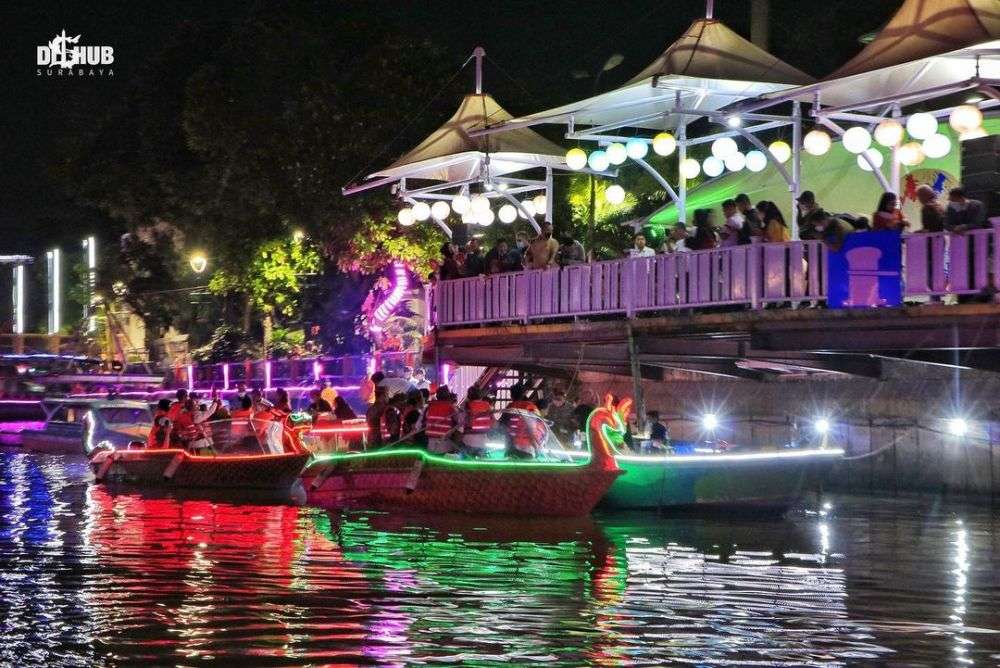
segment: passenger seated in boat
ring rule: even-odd
[[[386,409],[388,404],[387,397],[387,390],[383,387],[375,387],[375,400],[368,408],[366,412],[366,420],[368,428],[368,442],[373,447],[380,447],[383,445],[381,424],[382,424],[382,415]]]
[[[161,399],[158,403],[153,417],[153,421],[147,442],[147,448],[154,449],[169,447],[170,441],[172,422],[168,417],[171,406],[170,399]]]
[[[282,419],[289,414],[293,412],[290,403],[289,397],[287,391],[282,388],[278,388],[275,392],[275,399],[272,410],[276,415],[276,419]]]
[[[424,429],[428,445],[428,451],[439,454],[455,452],[457,448],[451,437],[455,432],[458,424],[458,417],[454,399],[447,386],[441,386],[436,390],[435,398],[428,403],[424,416]]]
[[[186,404],[177,421],[177,431],[180,432],[181,438],[188,450],[198,454],[211,452],[213,442],[211,434],[211,429],[207,423],[211,417],[218,409],[220,403],[214,389],[211,400],[208,404],[197,404],[194,395],[188,397]]]
[[[230,418],[235,421],[246,421],[252,414],[252,399],[247,395],[245,395],[240,398],[239,406],[233,410],[230,415]]]
[[[649,448],[661,451],[666,451],[670,449],[670,440],[667,426],[661,421],[659,412],[654,410],[647,411],[647,421],[649,425]]]
[[[424,407],[423,394],[418,390],[414,390],[407,393],[405,405],[402,414],[402,425],[401,427],[402,437],[406,442],[426,448],[426,437],[420,426],[421,418]]]
[[[482,393],[478,387],[474,386],[469,388],[462,421],[463,426],[462,445],[463,443],[462,453],[475,457],[481,457],[486,454],[488,435],[494,426],[493,409],[491,404],[483,398]]]
[[[507,430],[509,441],[507,452],[508,457],[518,459],[530,459],[536,457],[537,438],[532,425],[516,414],[506,415]],[[535,403],[525,398],[525,388],[521,385],[516,385],[511,388],[511,395],[512,399],[507,408],[532,413],[536,415],[541,415]]]
[[[337,420],[352,420],[357,419],[357,415],[344,398],[340,396],[335,396],[333,403],[333,411],[334,415]]]
[[[393,444],[399,441],[404,432],[402,430],[402,414],[406,404],[405,396],[401,393],[395,395],[391,398],[382,414],[380,423],[381,433],[381,437],[383,445]]]
[[[183,389],[178,389],[175,394],[176,399],[170,406],[168,417],[175,425],[179,416],[184,409],[188,398],[188,391]]]

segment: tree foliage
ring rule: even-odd
[[[287,317],[295,316],[301,304],[300,298],[305,279],[320,269],[320,255],[309,243],[292,239],[278,238],[262,243],[242,270],[218,269],[209,280],[209,291],[222,296],[234,293],[248,294],[254,306],[262,312]]]
[[[406,263],[414,273],[424,278],[435,269],[440,247],[446,238],[440,229],[430,224],[414,226],[401,230],[395,220],[383,218],[379,220],[369,220],[363,228],[354,234],[347,245],[347,251],[341,254],[338,264],[342,271],[359,272],[366,275],[377,273],[397,259]]]

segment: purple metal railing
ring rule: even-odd
[[[440,282],[428,293],[432,298],[431,312],[435,325],[450,326],[509,321],[531,322],[563,317],[620,314],[630,317],[640,312],[731,305],[760,308],[767,304],[825,301],[827,249],[821,241],[795,241],[786,243],[756,244],[644,258],[614,260],[566,267],[469,278]],[[978,293],[993,285],[993,276],[1000,276],[1000,245],[1000,222],[994,222],[992,228],[960,233],[909,234],[903,236],[904,286],[906,298]]]

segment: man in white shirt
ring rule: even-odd
[[[727,199],[722,204],[723,213],[725,218],[725,223],[720,235],[721,239],[721,246],[725,247],[737,245],[739,233],[743,226],[745,219],[743,215],[739,210],[734,199]]]
[[[633,258],[642,257],[651,257],[655,256],[655,251],[646,245],[646,239],[643,233],[639,233],[634,238],[634,247],[629,250],[629,256]]]

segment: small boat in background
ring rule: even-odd
[[[152,417],[149,407],[145,402],[113,399],[45,399],[40,403],[45,416],[44,426],[37,430],[27,429],[20,432],[22,447],[31,452],[58,454],[87,454],[96,447],[126,448],[130,442],[145,439],[152,424]]]

